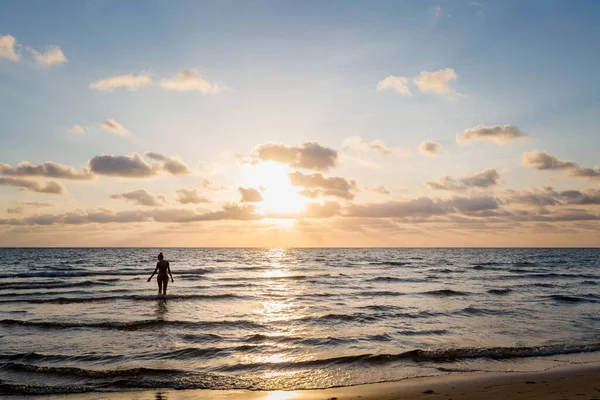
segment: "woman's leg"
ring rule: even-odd
[[[167,276],[165,276],[163,284],[163,294],[165,295],[167,294],[167,290],[168,282],[169,281]]]
[[[161,294],[162,292],[163,281],[160,276],[158,277],[157,278],[158,290],[158,294]]]

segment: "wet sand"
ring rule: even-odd
[[[600,400],[600,363],[563,367],[541,372],[468,373],[454,374],[438,377],[416,378],[401,381],[321,390],[289,391],[273,391],[269,392],[236,390],[226,391],[204,390],[158,390],[135,392],[73,394],[72,395],[28,396],[27,399],[38,398],[48,400],[98,400],[103,399],[130,400],[189,400],[200,399],[223,400],[243,399],[254,400],[397,400],[423,399],[434,400],[528,399],[561,400],[571,399]]]

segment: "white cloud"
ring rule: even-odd
[[[435,142],[431,141],[426,141],[422,143],[421,143],[419,147],[420,152],[425,155],[428,156],[433,156],[440,152],[442,148],[443,147],[439,144]]]
[[[438,94],[446,94],[461,95],[453,90],[450,86],[450,82],[457,79],[457,74],[452,68],[447,68],[432,72],[423,71],[413,80],[421,92],[425,93],[426,92]]]
[[[92,172],[99,175],[103,175],[130,178],[145,178],[154,176],[161,167],[159,164],[148,165],[138,153],[132,153],[126,156],[118,156],[106,155],[96,156],[89,160],[89,167]]]
[[[81,126],[77,124],[74,124],[71,128],[67,129],[67,133],[76,134],[83,134],[85,133],[85,129]]]
[[[4,177],[0,177],[0,186],[12,186],[17,187],[21,190],[41,193],[54,194],[63,194],[67,192],[64,186],[59,183],[53,181],[43,182],[36,181],[19,178]]]
[[[47,162],[37,165],[31,163],[27,161],[22,161],[14,167],[5,163],[0,163],[0,175],[23,177],[40,177],[75,180],[88,180],[93,178],[93,174],[88,169],[84,168],[79,171],[70,166],[52,162]]]
[[[141,87],[153,84],[150,76],[145,74],[140,74],[136,76],[131,74],[126,75],[115,76],[95,81],[89,86],[92,90],[93,89],[104,91],[112,91],[118,88],[124,87],[130,90],[136,90]]]
[[[257,189],[251,188],[245,188],[239,187],[238,190],[242,197],[242,201],[246,203],[251,203],[262,202],[264,199],[262,195]]]
[[[134,201],[135,205],[148,206],[159,206],[165,202],[165,198],[159,195],[155,195],[148,192],[145,190],[141,189],[125,193],[111,195],[111,199],[122,199]]]
[[[522,161],[524,165],[532,166],[539,170],[564,170],[570,175],[576,177],[593,180],[600,180],[600,167],[596,167],[596,169],[581,166],[577,163],[572,161],[567,161],[561,160],[556,157],[545,152],[537,151],[530,151],[532,152],[523,153],[522,157]]]
[[[436,182],[425,182],[429,187],[436,190],[462,191],[471,188],[476,188],[481,189],[497,185],[502,182],[501,181],[499,173],[494,169],[486,169],[483,171],[470,176],[463,177],[456,179],[449,176],[446,176]]]
[[[389,76],[377,83],[377,91],[383,91],[381,90],[391,89],[401,94],[406,95],[411,95],[411,92],[407,85],[408,81],[407,77],[399,76]]]
[[[350,137],[346,138],[343,142],[343,147],[347,149],[351,149],[363,151],[370,151],[388,155],[407,156],[411,155],[410,150],[401,148],[392,148],[387,146],[382,139],[376,139],[370,142],[365,141],[364,139],[357,135]]]
[[[342,177],[333,177],[325,178],[322,174],[318,173],[307,175],[297,171],[288,175],[290,182],[293,186],[306,188],[299,193],[305,197],[314,198],[325,196],[333,196],[351,200],[356,196],[351,192],[357,187],[353,180],[348,180]]]
[[[176,199],[179,203],[184,204],[193,204],[206,203],[210,203],[209,199],[205,197],[200,195],[199,191],[195,189],[191,190],[184,189],[175,190],[177,195]]]
[[[4,36],[0,35],[0,58],[5,58],[10,60],[14,62],[18,62],[21,56],[15,49],[17,45],[16,39],[11,35],[6,35]]]
[[[390,195],[391,193],[389,189],[382,185],[377,185],[379,186],[365,186],[365,189],[368,191],[382,195]]]
[[[183,91],[198,91],[204,94],[218,94],[225,89],[217,83],[211,83],[200,77],[197,70],[193,69],[182,69],[178,75],[168,79],[164,79],[161,83],[161,87],[168,90]]]
[[[155,160],[163,162],[162,166],[164,170],[174,175],[185,175],[191,172],[188,166],[176,157],[168,157],[163,155],[159,153],[151,152],[147,152],[146,156]]]
[[[101,127],[107,131],[118,135],[125,136],[130,134],[129,130],[123,127],[123,125],[113,119],[108,119],[101,123]]]
[[[488,126],[480,125],[468,129],[463,132],[456,135],[456,141],[460,144],[469,144],[475,141],[489,140],[499,144],[504,144],[512,140],[518,139],[526,136],[515,126],[509,124],[503,125]]]
[[[253,151],[253,156],[257,159],[264,161],[272,161],[287,164],[293,168],[297,168],[317,170],[326,170],[336,165],[338,156],[338,152],[333,149],[325,147],[318,142],[304,142],[298,147],[289,146],[284,144],[268,143],[262,144],[256,147]]]
[[[54,45],[46,46],[46,50],[43,54],[30,47],[27,47],[27,51],[29,51],[34,57],[37,63],[44,66],[49,66],[55,64],[65,63],[69,62],[59,46]]]

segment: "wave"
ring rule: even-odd
[[[22,320],[4,319],[0,321],[0,325],[5,327],[16,326],[29,327],[43,329],[61,329],[84,328],[108,330],[115,330],[132,331],[161,328],[181,328],[214,329],[222,327],[244,329],[264,330],[266,327],[260,324],[245,320],[221,321],[186,321],[150,320],[146,320],[126,322],[117,321],[111,322],[69,322],[47,321],[34,321]]]
[[[446,296],[468,296],[472,293],[467,292],[451,290],[452,289],[442,289],[440,290],[435,290],[422,292],[418,293],[423,295],[438,296],[443,297]]]
[[[104,276],[148,276],[153,271],[150,269],[139,270],[115,269],[110,270],[98,271],[81,270],[75,271],[70,270],[66,271],[61,270],[41,271],[35,271],[16,273],[9,273],[4,275],[4,278],[72,278],[81,277]],[[203,275],[212,271],[211,269],[201,268],[200,269],[188,270],[174,271],[174,276],[181,276],[185,277]]]
[[[589,297],[597,297],[593,295],[587,295],[587,297],[578,296],[562,295],[550,295],[546,297],[557,302],[568,303],[583,303],[587,302],[594,303],[599,302],[595,299]]]
[[[202,300],[217,300],[224,299],[243,298],[243,296],[227,293],[226,294],[204,295],[199,294],[197,295],[169,295],[165,297],[154,295],[123,295],[107,296],[85,297],[68,297],[46,298],[22,298],[0,301],[0,303],[18,303],[22,302],[36,304],[65,304],[88,303],[112,301],[146,301],[167,300],[171,301]]]
[[[223,372],[233,372],[259,370],[281,370],[298,369],[310,367],[317,368],[348,366],[355,365],[359,367],[378,365],[401,362],[455,362],[470,359],[489,359],[496,360],[533,357],[550,356],[565,354],[593,352],[600,351],[600,342],[591,344],[569,345],[557,345],[533,347],[504,347],[482,348],[463,348],[424,350],[418,349],[396,354],[368,354],[293,362],[269,363],[256,363],[225,365],[217,369]]]
[[[411,262],[397,261],[378,261],[376,262],[370,262],[367,264],[372,265],[392,266],[404,266],[412,264]]]
[[[487,293],[497,295],[506,295],[512,292],[512,289],[508,288],[504,288],[502,289],[491,289],[487,291]]]
[[[120,280],[117,278],[113,279],[101,279],[92,281],[88,280],[79,282],[48,281],[34,281],[25,283],[23,282],[11,282],[3,283],[0,289],[1,290],[11,289],[16,290],[39,289],[71,288],[76,287],[106,286],[113,285],[114,282]]]

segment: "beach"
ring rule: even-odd
[[[73,399],[92,400],[112,399],[117,400],[191,400],[195,399],[222,400],[244,399],[251,400],[398,400],[422,399],[437,400],[477,400],[481,399],[494,400],[498,399],[559,400],[573,399],[594,400],[600,399],[600,362],[580,365],[561,367],[542,372],[524,373],[507,372],[503,373],[465,373],[434,377],[408,379],[396,382],[371,384],[321,390],[288,391],[202,390],[158,390],[134,392],[106,393],[94,393],[67,395],[39,396],[41,400],[69,400]]]

